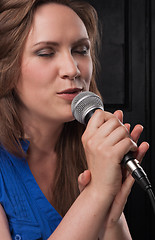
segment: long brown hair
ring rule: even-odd
[[[49,3],[56,3],[66,5],[75,11],[85,24],[92,46],[91,53],[93,64],[93,72],[90,87],[90,91],[91,91],[99,95],[95,80],[97,61],[97,51],[99,43],[98,22],[97,14],[94,8],[89,3],[80,1],[68,0],[1,0],[0,7],[0,143],[10,152],[17,155],[22,155],[22,149],[20,145],[20,139],[24,137],[24,131],[18,108],[19,100],[16,91],[16,85],[20,75],[21,67],[21,58],[24,44],[31,27],[34,12],[39,5]],[[56,150],[58,158],[58,167],[56,171],[54,191],[53,192],[54,206],[59,212],[63,216],[69,208],[78,195],[79,193],[77,182],[78,175],[87,168],[84,150],[81,141],[81,136],[85,127],[81,124],[74,120],[73,122],[65,123],[62,133],[56,146]]]

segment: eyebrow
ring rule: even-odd
[[[42,41],[40,42],[39,42],[33,45],[34,46],[43,45],[41,44],[49,45],[57,46],[61,45],[57,42],[51,41]],[[74,42],[73,41],[73,45],[77,45],[84,42],[85,41],[91,42],[90,41],[90,39],[88,38],[82,38],[78,40]]]

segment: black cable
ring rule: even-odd
[[[148,188],[150,189],[147,189],[147,192],[149,196],[153,209],[155,215],[155,196],[152,190],[152,188]]]
[[[153,192],[151,184],[146,174],[139,164],[138,163],[138,168],[135,169],[132,173],[132,175],[138,183],[142,188],[144,190],[147,192],[151,202],[153,209],[155,215],[155,196]]]
[[[100,109],[104,111],[104,108],[103,103],[99,96],[91,92],[87,91],[78,94],[73,100],[71,105],[72,113],[76,120],[83,124],[87,125],[88,122],[94,113],[96,109]],[[134,158],[133,154],[132,152],[128,152],[124,157],[121,162],[128,170],[133,177],[137,182],[143,189],[143,190],[147,191],[151,201],[153,208],[155,214],[155,197],[152,190],[151,184],[145,172],[141,166],[140,165],[138,160]]]

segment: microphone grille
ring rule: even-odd
[[[76,120],[83,124],[85,124],[85,118],[86,116],[91,110],[98,109],[104,110],[103,103],[100,97],[92,92],[86,91],[78,94],[73,100],[71,106],[72,113]]]

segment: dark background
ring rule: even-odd
[[[117,109],[122,109],[124,112],[125,122],[131,122],[132,129],[135,124],[139,123],[144,126],[144,130],[140,140],[141,141],[145,140],[149,142],[150,148],[143,161],[142,165],[151,182],[155,194],[155,109],[155,78],[155,0],[86,0],[96,8],[102,25],[102,50],[100,55],[101,69],[98,79],[98,85],[104,100],[105,110],[112,112]],[[155,240],[155,215],[148,196],[137,184],[135,184],[130,195],[125,209],[125,213],[130,230],[131,233],[134,240]]]

